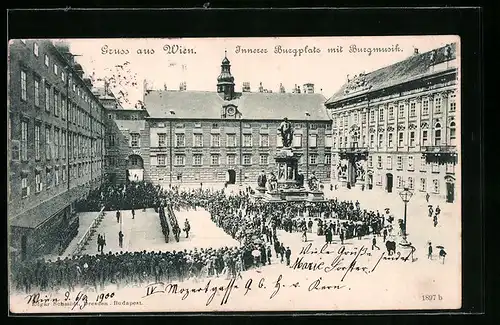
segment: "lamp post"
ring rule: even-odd
[[[404,203],[404,211],[403,230],[403,239],[406,240],[407,234],[407,204],[410,200],[413,194],[408,188],[409,187],[405,187],[399,194]]]
[[[172,152],[173,144],[173,140],[172,121],[173,116],[169,121],[169,167],[169,183],[171,187],[172,181],[173,166],[172,162],[173,156]],[[175,111],[174,110],[170,110],[169,112],[171,116],[175,115]]]

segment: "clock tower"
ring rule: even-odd
[[[231,75],[230,68],[231,67],[230,62],[227,58],[227,51],[225,51],[225,56],[222,61],[221,68],[221,72],[217,79],[217,91],[220,96],[225,100],[232,100],[234,95],[234,77]]]

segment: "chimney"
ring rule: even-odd
[[[84,78],[83,80],[86,85],[90,88],[92,88],[92,82],[90,78]]]
[[[310,83],[307,83],[303,85],[303,92],[307,94],[314,94],[314,84]]]
[[[262,85],[262,83],[261,81],[259,87],[259,91],[260,93],[264,92],[264,89]]]
[[[282,83],[280,83],[279,90],[280,93],[285,93],[286,92],[284,86],[283,87]]]
[[[251,92],[250,83],[251,82],[243,82],[242,88],[242,92]]]
[[[418,48],[414,48],[414,55],[420,54],[419,53],[419,52]]]
[[[297,86],[297,93],[301,94],[299,93],[301,93],[300,86]]]

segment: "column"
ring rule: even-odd
[[[394,103],[394,115],[395,113],[394,122],[394,128],[393,139],[396,153],[398,150],[399,152],[399,132],[398,128],[399,124],[399,105],[403,102],[397,101],[395,102]],[[394,166],[394,162],[393,160],[393,164]]]
[[[417,96],[416,99],[416,117],[417,117],[416,121],[416,125],[417,127],[415,131],[416,132],[415,137],[416,135],[415,141],[416,145],[419,149],[421,152],[420,148],[421,142],[421,117],[422,111],[421,113],[422,105],[422,96]]]
[[[434,142],[434,120],[433,122],[434,114],[434,95],[436,94],[430,94],[428,95],[429,105],[429,118],[428,137],[429,145],[432,146]]]
[[[403,133],[404,135],[404,142],[405,149],[408,149],[409,145],[409,129],[410,109],[410,99],[406,99],[405,102],[405,110],[406,108],[405,115],[406,119],[405,120],[405,124],[404,122],[405,129]]]
[[[449,129],[448,116],[448,112],[449,96],[451,92],[450,90],[447,90],[442,93],[442,117],[443,115],[442,132],[443,142],[444,146],[450,145],[449,144],[448,139]]]

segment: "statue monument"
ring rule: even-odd
[[[304,186],[304,176],[299,170],[299,166],[298,162],[302,153],[292,150],[293,131],[293,127],[290,121],[285,117],[279,126],[278,130],[282,140],[283,147],[275,156],[277,176],[272,171],[270,175],[267,189],[263,180],[267,180],[263,170],[258,179],[258,184],[257,191],[261,193],[260,195],[265,201],[272,202],[318,200],[324,199],[323,193],[319,191],[319,182],[313,172],[312,179],[307,180],[310,190],[309,192]]]

